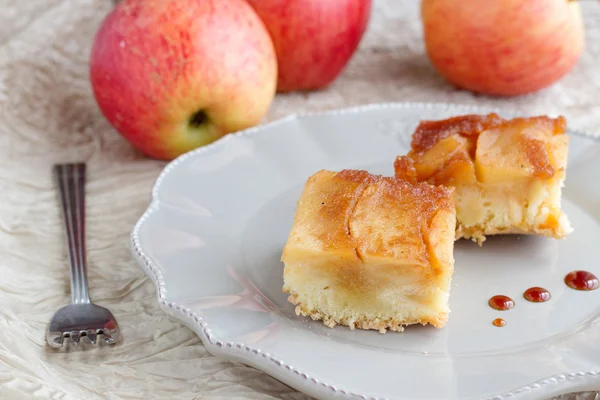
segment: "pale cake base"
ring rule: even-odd
[[[286,284],[283,291],[290,293],[288,300],[296,306],[296,314],[310,317],[314,320],[322,320],[325,325],[332,328],[339,324],[347,326],[351,329],[372,329],[384,333],[388,330],[395,331],[403,331],[405,325],[420,324],[424,325],[430,324],[437,328],[442,328],[447,321],[449,312],[448,303],[448,293],[442,291],[436,287],[431,287],[429,294],[425,289],[419,294],[406,294],[406,286],[398,285],[388,282],[388,287],[380,287],[374,291],[349,291],[341,285],[335,283],[325,277],[315,278],[316,274],[306,275],[294,274],[293,267],[287,269]],[[291,291],[290,286],[298,291]]]
[[[536,180],[530,180],[520,183],[496,184],[461,186],[456,187],[457,226],[456,239],[464,238],[474,240],[480,244],[485,240],[485,235],[508,234],[540,235],[560,239],[566,237],[572,230],[568,218],[561,210],[561,194],[562,180],[557,179],[548,181]]]

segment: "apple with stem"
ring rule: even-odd
[[[226,134],[258,124],[268,111],[276,91],[277,67],[275,51],[266,27],[250,6],[243,0],[126,0],[119,3],[103,22],[95,36],[90,59],[90,79],[96,101],[107,120],[130,142],[148,156],[159,159],[170,160],[183,153],[212,142]]]

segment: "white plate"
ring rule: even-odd
[[[590,270],[600,276],[600,144],[580,133],[571,132],[570,158],[563,204],[576,231],[563,241],[534,237],[500,237],[489,239],[482,248],[464,240],[456,244],[450,320],[445,328],[409,327],[402,333],[380,334],[374,331],[351,331],[344,327],[329,328],[296,315],[281,290],[283,266],[279,259],[291,225],[296,202],[307,177],[320,169],[356,168],[392,175],[394,157],[407,151],[410,135],[420,119],[438,119],[460,114],[490,111],[461,106],[424,104],[384,104],[304,116],[294,116],[233,135],[182,156],[167,166],[154,187],[152,204],[133,230],[132,238],[135,257],[156,284],[161,307],[195,331],[211,353],[258,368],[299,390],[319,398],[346,397],[409,399],[539,399],[576,390],[600,390],[600,291],[580,292],[565,287],[563,277],[574,269]],[[550,289],[552,300],[538,305],[522,300],[522,292],[533,285]],[[491,309],[486,302],[494,294],[510,295],[518,303],[512,311],[500,312]],[[496,329],[490,322],[497,317],[504,317],[508,326]]]

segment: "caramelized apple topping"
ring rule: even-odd
[[[564,117],[552,118],[545,116],[505,120],[493,113],[486,115],[465,115],[438,121],[422,121],[413,134],[412,149],[407,156],[412,160],[412,164],[400,156],[395,165],[397,176],[410,178],[413,169],[417,180],[439,185],[473,184],[477,181],[490,183],[532,177],[543,179],[553,178],[557,171],[557,162],[554,155],[556,145],[554,136],[566,133],[566,121]]]
[[[459,135],[467,137],[476,137],[484,130],[498,125],[504,121],[501,117],[494,113],[487,115],[468,115],[453,117],[445,120],[429,121],[421,121],[413,134],[411,146],[413,151],[418,152],[422,152],[428,150],[441,140],[447,137],[455,135]]]
[[[401,156],[396,159],[394,163],[395,174],[396,178],[402,179],[414,184],[417,182],[417,173],[412,159],[406,156]]]

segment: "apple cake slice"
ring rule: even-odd
[[[293,225],[282,255],[284,266],[284,291],[290,294],[289,301],[297,306],[296,313],[323,321],[329,328],[339,324],[352,328],[401,331],[406,324],[430,324],[438,328],[443,327],[448,317],[449,287],[453,270],[453,250],[455,223],[454,189],[430,185],[426,183],[411,183],[403,179],[373,175],[365,171],[347,170],[336,172],[321,170],[308,179],[298,202]]]
[[[561,193],[566,171],[569,136],[565,134],[566,122],[564,117],[552,118],[545,116],[525,118],[504,119],[495,114],[483,115],[466,115],[438,121],[422,121],[413,134],[411,150],[407,156],[398,157],[395,163],[396,175],[434,184],[456,188],[456,207],[457,221],[456,238],[469,238],[481,244],[487,235],[504,234],[534,234],[557,238],[563,238],[572,231],[568,218],[561,210]]]

